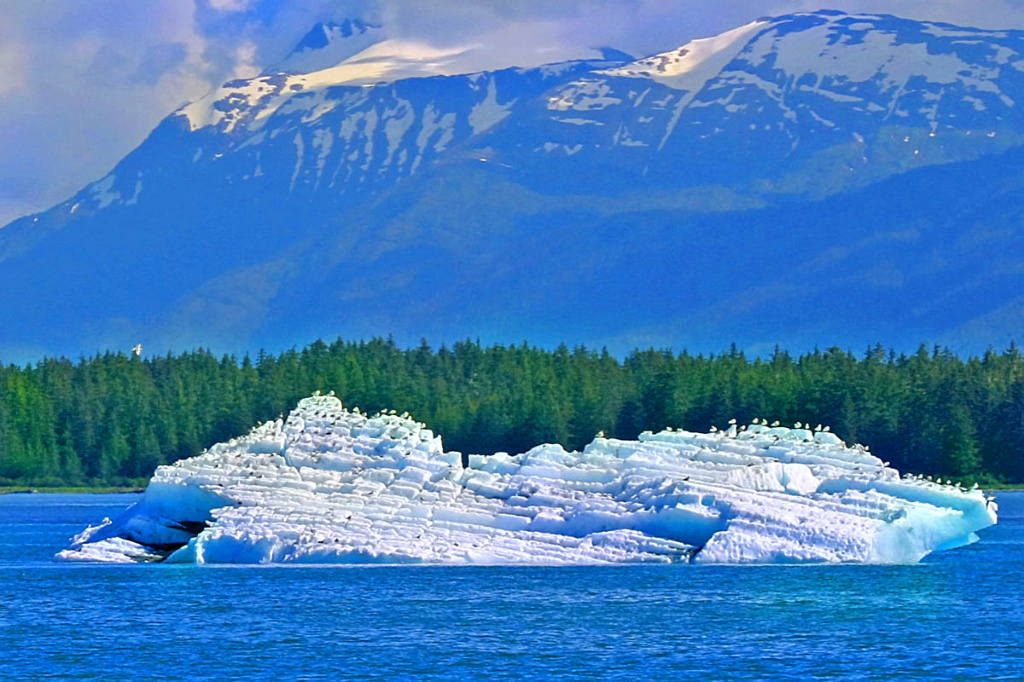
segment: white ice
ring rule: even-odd
[[[651,78],[673,88],[696,94],[744,49],[751,37],[768,24],[766,20],[758,20],[714,37],[695,40],[675,50],[655,55],[624,66],[602,72],[610,76]]]
[[[158,468],[141,500],[116,519],[82,531],[58,557],[70,560],[116,562],[273,563],[595,564],[629,562],[769,563],[784,562],[914,563],[932,551],[960,546],[976,540],[975,532],[996,522],[996,505],[981,492],[900,475],[861,446],[848,447],[831,432],[755,425],[706,434],[670,430],[642,434],[637,442],[596,437],[582,452],[568,452],[558,445],[542,445],[520,455],[469,456],[465,467],[459,452],[444,452],[441,438],[411,418],[386,413],[372,417],[346,410],[335,396],[316,396],[302,400],[286,419],[260,425],[248,435],[211,448],[199,456]]]

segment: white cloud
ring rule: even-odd
[[[235,52],[235,65],[232,74],[232,78],[250,78],[259,74],[262,69],[261,65],[257,62],[258,54],[258,48],[256,44],[250,41],[247,41],[238,46]]]
[[[5,95],[25,86],[24,48],[17,43],[12,42],[8,44],[0,44],[0,95]]]
[[[44,206],[29,203],[15,199],[10,199],[0,196],[0,229],[19,217],[43,210]]]
[[[247,10],[252,3],[250,0],[210,0],[210,5],[215,9],[224,12],[235,12]]]

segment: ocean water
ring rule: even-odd
[[[71,535],[130,504],[133,495],[0,495],[0,679],[314,680],[775,679],[1024,679],[1024,493],[1000,494],[1001,521],[972,546],[931,556],[917,566],[781,566],[743,567],[643,566],[560,568],[445,567],[205,567],[162,565],[109,566],[62,564],[51,559]]]

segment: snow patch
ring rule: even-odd
[[[584,126],[588,125],[599,126],[604,126],[604,122],[576,117],[553,117],[552,121],[578,126]]]
[[[483,100],[474,105],[469,115],[468,120],[474,135],[477,135],[495,126],[510,115],[512,106],[518,101],[514,99],[503,104],[499,104],[497,100],[497,87],[495,79],[491,78],[488,84],[487,95]]]
[[[290,179],[289,192],[293,192],[302,167],[305,148],[304,141],[302,137],[301,132],[297,132],[294,137],[293,141],[296,151],[296,159],[294,169]]]
[[[366,49],[383,38],[380,26],[357,19],[347,19],[342,22],[336,23],[317,24],[285,60],[271,67],[266,72],[309,73],[334,66]]]
[[[416,172],[423,160],[426,153],[427,146],[434,137],[436,132],[441,131],[440,137],[433,145],[432,150],[438,153],[443,152],[454,138],[455,133],[454,128],[456,118],[455,114],[451,112],[441,115],[431,102],[425,107],[421,119],[421,128],[417,136],[416,142],[418,153],[412,164],[411,172]]]
[[[94,183],[90,191],[97,204],[98,209],[103,209],[109,206],[116,201],[120,200],[121,196],[119,192],[113,189],[116,179],[115,174],[111,174],[100,180]]]
[[[138,200],[143,187],[143,185],[141,177],[142,173],[139,173],[136,182],[132,196],[125,202],[126,207],[127,206],[138,204]]]
[[[383,115],[385,135],[388,143],[387,153],[382,168],[389,166],[405,135],[411,128],[415,120],[415,114],[410,103],[405,100],[400,100],[393,109],[386,110]]]
[[[673,51],[663,53],[617,68],[600,72],[609,76],[637,78],[649,78],[673,88],[690,92],[693,97],[742,51],[751,37],[768,24],[765,20],[759,20],[714,37],[695,40]]]
[[[547,108],[553,111],[591,111],[600,110],[623,103],[620,98],[612,96],[613,89],[607,81],[601,80],[588,79],[575,82],[559,90],[557,94],[549,98]]]
[[[332,148],[333,147],[334,135],[329,129],[323,128],[314,131],[312,143],[314,149],[318,150],[316,161],[316,170],[317,186],[318,186]],[[295,179],[293,175],[292,183],[294,184]],[[259,172],[259,167],[256,168]]]
[[[765,31],[752,42],[741,57],[755,68],[761,68],[770,62],[773,69],[782,71],[798,83],[806,74],[816,77],[820,83],[822,78],[838,79],[845,83],[876,82],[882,92],[891,92],[905,88],[911,78],[924,78],[928,83],[941,84],[962,83],[972,90],[1000,92],[994,82],[998,77],[998,63],[991,66],[967,62],[951,52],[931,53],[928,43],[908,41],[895,32],[878,29],[864,33],[854,43],[841,24],[831,22],[801,31],[781,33],[777,30]]]
[[[607,75],[634,78],[648,78],[685,93],[676,103],[674,111],[658,147],[659,151],[663,149],[678,123],[684,109],[690,105],[711,79],[719,75],[726,66],[744,49],[751,37],[763,28],[767,22],[759,20],[715,37],[693,41],[675,51],[664,53],[621,67],[603,72]]]

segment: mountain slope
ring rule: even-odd
[[[548,198],[510,185],[506,173],[485,168],[447,169],[424,180],[411,204],[407,192],[395,192],[350,217],[304,251],[275,260],[274,266],[234,272],[179,308],[199,313],[183,326],[197,325],[217,310],[246,310],[253,290],[238,283],[273,281],[273,293],[261,301],[265,322],[253,331],[255,338],[273,338],[279,329],[311,338],[326,328],[344,329],[352,336],[368,336],[382,327],[411,344],[423,333],[432,338],[476,337],[481,329],[506,342],[524,338],[547,344],[581,337],[621,352],[637,345],[670,345],[704,351],[722,349],[734,341],[747,348],[770,351],[775,344],[794,349],[837,343],[860,349],[881,340],[908,349],[927,339],[973,349],[1007,343],[1017,332],[1016,322],[999,309],[1021,310],[1019,293],[1024,285],[1024,205],[1019,201],[1024,183],[1024,152],[917,170],[859,191],[815,202],[742,207],[737,197],[714,197],[714,204],[736,202],[736,210],[712,211],[695,196],[688,205],[652,196],[601,202],[601,197]],[[241,299],[225,295],[230,290],[245,290]]]
[[[1001,320],[1020,319],[1014,249],[1020,224],[1019,148],[1024,135],[1024,33],[962,29],[883,16],[816,12],[765,20],[640,61],[579,61],[536,68],[372,82],[381,76],[366,51],[388,53],[387,40],[343,56],[341,64],[309,73],[274,73],[230,84],[172,114],[107,176],[46,213],[21,219],[0,231],[0,290],[18,293],[0,301],[0,358],[143,343],[154,349],[202,344],[227,349],[286,346],[319,335],[479,336],[488,340],[609,343],[620,349],[636,343],[669,343],[711,350],[735,340],[748,347],[951,341],[972,350],[1014,334]],[[374,26],[316,27],[298,55],[373,35]]]

